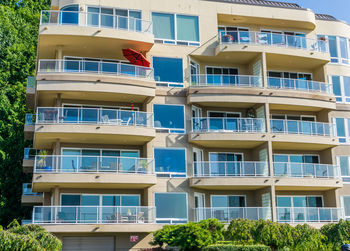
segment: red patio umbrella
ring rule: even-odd
[[[131,64],[136,65],[147,67],[150,67],[150,62],[139,52],[135,50],[128,48],[129,49],[124,49],[122,50],[124,57],[128,59],[129,60]]]

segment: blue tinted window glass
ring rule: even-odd
[[[99,204],[100,197],[97,195],[82,195],[81,198],[81,205],[84,206],[98,206]]]
[[[332,76],[332,78],[333,92],[335,96],[341,96],[341,90],[340,81],[340,77],[338,76]]]
[[[140,206],[139,202],[140,202],[139,196],[137,195],[125,195],[121,196],[121,206]]]
[[[156,217],[156,218],[171,219],[187,219],[187,203],[186,194],[164,193],[156,193],[155,195]]]
[[[277,207],[291,207],[291,197],[277,197]]]
[[[120,206],[120,196],[108,195],[102,197],[102,206]]]
[[[341,175],[344,176],[350,176],[350,171],[349,173],[350,168],[349,163],[349,157],[345,156],[340,156],[339,158],[339,162],[341,171]]]
[[[274,155],[273,158],[274,158],[274,162],[281,162],[285,163],[290,161],[289,160],[288,155]]]
[[[343,79],[344,93],[344,94],[346,97],[350,97],[350,77],[345,77],[344,75]]]
[[[156,128],[160,128],[179,129],[185,129],[184,112],[184,106],[168,105],[159,105],[155,104],[154,107],[154,124]]]
[[[156,81],[171,82],[179,83],[183,83],[183,64],[182,59],[176,58],[175,58],[153,57],[153,63],[154,73]]]
[[[188,41],[194,41],[199,42],[199,27],[198,18],[199,17],[195,16],[177,15],[177,40]]]
[[[155,168],[156,172],[161,172],[180,173],[186,173],[186,164],[185,149],[181,149],[161,148],[156,148],[155,150],[154,148]]]
[[[157,13],[152,13],[153,31],[155,38],[176,40],[175,39],[175,33],[174,16],[173,14]]]
[[[331,57],[338,57],[337,42],[337,40],[335,36],[330,36],[328,37],[329,41],[329,44]]]
[[[79,12],[78,14],[79,9],[79,5],[68,5],[70,6],[63,7],[60,11],[60,19],[62,24],[78,24],[79,22]]]
[[[80,205],[80,195],[62,195],[61,200],[61,205],[64,206],[69,206]]]
[[[344,118],[336,118],[337,134],[338,137],[345,137],[345,129]]]

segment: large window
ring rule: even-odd
[[[349,47],[350,43],[349,39],[344,37],[330,36],[322,35],[318,35],[318,40],[323,42],[324,41],[328,41],[329,50],[331,58],[331,63],[348,64],[349,64]]]
[[[337,156],[338,167],[339,166],[340,168],[342,178],[343,177],[350,178],[350,156]]]
[[[182,105],[166,105],[154,104],[153,108],[154,112],[154,124],[155,128],[161,129],[165,129],[167,132],[174,133],[185,133],[185,115],[184,106]]]
[[[215,195],[211,196],[211,207],[215,208],[216,207],[220,207],[224,208],[231,207],[246,207],[246,201],[245,196],[233,195]]]
[[[155,38],[155,42],[167,44],[188,45],[195,46],[199,46],[199,23],[198,16],[181,15],[164,13],[156,13],[152,13],[153,30]]]
[[[338,103],[350,103],[350,77],[342,76],[330,76],[330,80],[332,83],[333,88],[333,92],[336,97],[337,104]]]
[[[345,220],[350,220],[350,196],[342,196],[342,204],[344,205],[342,205],[344,209],[344,214]]]
[[[140,206],[140,195],[101,195],[79,194],[62,194],[61,197],[61,205],[64,206]]]
[[[179,87],[183,87],[183,62],[182,58],[173,58],[157,57],[153,57],[153,64],[155,80],[156,80],[158,86]]]
[[[187,193],[155,193],[155,199],[156,213],[157,223],[186,223],[188,218],[187,211]]]
[[[79,24],[79,5],[68,5],[60,9],[60,23],[63,24],[70,25],[75,24]]]
[[[346,144],[350,144],[350,118],[335,118],[336,127],[337,135],[338,138],[340,143]]]
[[[158,176],[185,177],[186,175],[186,150],[184,149],[168,148],[155,148],[154,151],[155,166],[155,170],[158,175]]]

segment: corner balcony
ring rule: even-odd
[[[58,233],[62,232],[73,233],[71,232],[81,233],[85,232],[89,233],[97,231],[102,232],[151,232],[159,229],[160,227],[155,224],[156,222],[155,217],[156,211],[156,207],[138,206],[39,206],[33,207],[33,214],[32,223],[43,226],[47,231]]]
[[[208,118],[196,117],[192,119],[192,131],[189,135],[189,142],[203,147],[224,148],[232,148],[232,144],[239,144],[240,148],[254,148],[267,141],[266,132],[265,119],[255,118],[228,118],[212,117]]]
[[[141,189],[149,187],[157,183],[156,176],[154,170],[154,160],[145,158],[122,157],[104,156],[99,156],[53,155],[37,155],[35,158],[35,163],[33,179],[33,189],[41,191],[47,191],[56,186],[63,188],[107,188],[137,188]]]
[[[109,101],[130,102],[131,99],[136,103],[142,103],[155,96],[155,90],[156,86],[153,74],[153,68],[139,66],[128,64],[102,61],[74,60],[43,59],[38,61],[37,80],[37,92],[45,96],[46,99],[56,97],[59,93],[62,98],[73,99],[77,99]]]
[[[292,186],[294,190],[306,190],[310,189],[325,190],[331,189],[338,188],[342,187],[342,185],[339,167],[334,165],[323,164],[303,163],[293,163],[289,162],[285,163],[279,162],[274,162],[274,175],[278,180],[275,184],[277,190],[290,190]]]
[[[271,185],[269,181],[269,167],[267,162],[240,161],[203,161],[201,162],[193,162],[194,174],[190,181],[190,186],[194,188],[213,190],[246,189],[259,189]]]
[[[117,56],[121,56],[121,49],[131,47],[136,50],[147,52],[152,48],[154,41],[152,22],[140,19],[115,15],[85,12],[45,10],[41,14],[39,33],[38,53],[40,58],[50,52],[50,48],[62,46],[78,53],[86,51],[86,47],[93,55],[89,56],[94,57],[97,55],[104,56],[108,55],[112,57]],[[120,51],[115,49],[120,47]]]
[[[290,120],[270,119],[271,129],[271,140],[273,141],[273,145],[274,149],[283,150],[324,150],[338,145],[339,143],[335,136],[334,129],[334,125],[329,123],[295,120]]]
[[[277,207],[277,221],[285,223],[294,223],[299,224],[306,223],[311,224],[324,223],[322,224],[331,223],[336,223],[343,218],[343,208],[335,208],[313,207]]]
[[[90,108],[60,107],[41,107],[37,109],[37,114],[35,126],[34,145],[35,149],[49,149],[52,144],[58,139],[66,143],[114,144],[116,143],[128,145],[142,145],[152,140],[155,136],[155,130],[153,126],[153,113],[135,111],[112,109]]]
[[[23,186],[22,195],[21,200],[22,204],[42,204],[43,202],[43,193],[39,192],[33,192],[31,183],[24,183]]]
[[[35,128],[35,124],[36,116],[35,114],[26,114],[25,116],[24,133],[24,138],[27,140],[33,140],[34,132]]]
[[[245,58],[249,57],[248,62],[252,60],[262,52],[266,52],[266,58],[269,64],[273,65],[277,65],[284,62],[284,65],[292,66],[298,65],[299,67],[314,68],[318,67],[319,65],[326,64],[330,61],[330,56],[328,48],[328,42],[314,39],[307,38],[303,36],[298,36],[279,34],[274,34],[263,32],[234,31],[232,32],[221,32],[219,35],[219,44],[216,48],[216,55],[224,54],[225,55],[237,56],[246,54]]]
[[[237,219],[260,220],[260,219],[267,220],[272,220],[271,207],[214,207],[208,208],[198,208],[194,209],[195,217],[195,221],[200,221],[206,219],[215,218],[222,222],[226,223],[230,223],[232,220]]]

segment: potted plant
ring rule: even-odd
[[[143,159],[139,161],[139,171],[137,172],[144,173],[148,173],[148,164],[147,160]]]
[[[37,163],[37,167],[39,167],[39,169],[47,171],[51,171],[52,169],[53,168],[49,165],[47,165],[47,161],[46,160],[48,156],[48,151],[46,150],[40,150],[38,155],[38,159],[36,165]]]

